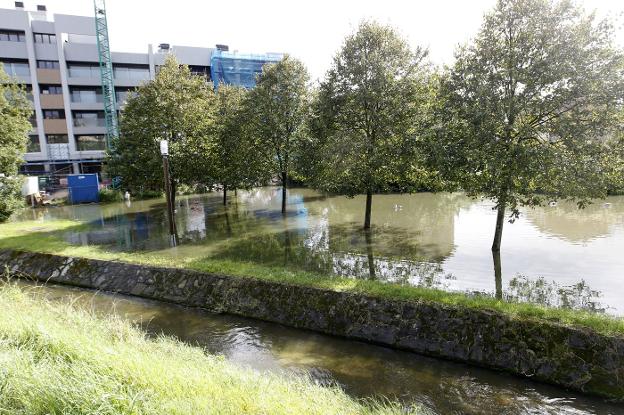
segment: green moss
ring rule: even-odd
[[[22,288],[6,282],[0,289],[0,413],[21,415],[66,414],[134,414],[138,415],[203,414],[378,414],[420,413],[417,407],[406,412],[397,404],[355,400],[336,387],[321,387],[304,376],[283,376],[256,372],[233,365],[223,358],[207,354],[203,350],[166,337],[149,338],[128,323],[117,318],[100,318],[67,304],[49,302],[34,288]]]
[[[174,250],[130,252],[121,252],[108,250],[104,247],[71,245],[61,238],[62,232],[80,230],[85,225],[72,221],[61,220],[41,222],[36,221],[0,224],[0,248],[14,249],[104,260],[114,260],[137,264],[190,269],[206,272],[266,280],[345,292],[361,293],[373,296],[400,300],[425,301],[456,306],[484,309],[500,312],[516,318],[554,321],[568,325],[587,327],[601,333],[624,335],[624,319],[585,311],[551,308],[533,304],[501,301],[488,296],[476,296],[433,289],[388,283],[370,280],[351,279],[293,270],[243,261],[219,259],[204,256],[197,250],[187,246],[181,246]]]

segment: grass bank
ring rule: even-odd
[[[191,269],[207,272],[254,278],[308,286],[345,292],[354,292],[395,299],[425,301],[498,311],[517,318],[541,319],[590,328],[600,333],[624,335],[624,319],[591,312],[551,308],[533,304],[506,302],[487,296],[474,296],[433,289],[386,283],[378,281],[343,278],[275,267],[249,262],[219,259],[199,254],[197,249],[189,249],[191,246],[181,246],[175,249],[155,251],[127,252],[119,252],[96,246],[78,246],[67,243],[61,237],[62,232],[80,230],[83,225],[73,221],[60,220],[42,222],[36,221],[0,224],[0,248],[13,249],[106,260],[114,260],[138,264]]]
[[[118,318],[100,318],[70,305],[50,302],[37,293],[37,287],[21,287],[9,282],[0,287],[0,414],[137,414],[399,414],[406,410],[394,404],[354,400],[337,387],[322,387],[303,376],[291,377],[260,373],[234,366],[221,357],[206,354],[202,349],[189,346],[170,338],[149,338],[128,323]],[[418,408],[412,408],[409,413],[418,413]]]

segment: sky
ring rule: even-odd
[[[302,60],[309,69],[312,79],[320,79],[329,67],[345,36],[354,31],[361,20],[371,18],[394,26],[413,45],[428,46],[432,62],[439,65],[452,63],[455,48],[471,39],[478,30],[484,13],[493,7],[496,0],[329,0],[263,0],[211,1],[189,0],[182,1],[148,0],[106,0],[111,47],[113,51],[146,52],[148,44],[166,43],[189,46],[212,47],[217,43],[229,45],[231,50],[243,52],[285,52]],[[93,16],[93,0],[24,0],[27,11],[35,9],[37,4],[45,4],[49,12]],[[620,19],[619,24],[624,22],[624,0],[576,0],[588,11],[595,11],[599,17],[608,16]],[[619,25],[617,41],[624,47],[624,26]],[[14,8],[14,0],[0,0],[0,8]]]

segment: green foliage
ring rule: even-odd
[[[231,364],[221,357],[208,354],[203,350],[164,336],[149,337],[128,322],[116,317],[99,317],[70,303],[49,301],[37,287],[27,288],[5,281],[0,289],[0,354],[0,412],[19,415],[72,414],[143,415],[178,414],[416,414],[420,409],[413,407],[405,410],[395,403],[379,403],[372,401],[356,401],[336,386],[323,387],[304,376],[285,376],[257,372]]]
[[[623,53],[613,45],[613,27],[606,21],[596,22],[593,15],[585,15],[569,1],[525,0],[499,1],[494,10],[486,16],[479,33],[472,43],[458,50],[455,64],[442,80],[437,104],[439,129],[434,153],[438,167],[449,178],[458,182],[470,195],[483,195],[495,201],[499,210],[499,220],[493,249],[499,248],[505,209],[510,209],[512,221],[519,213],[519,206],[536,206],[553,199],[575,199],[582,208],[591,198],[604,197],[610,183],[617,175],[613,170],[620,162],[615,159],[610,138],[614,136],[624,91],[622,73],[624,61]]]
[[[257,151],[260,145],[258,141],[259,137],[252,130],[253,124],[249,122],[251,104],[245,105],[245,101],[248,97],[248,91],[241,87],[224,85],[218,87],[217,98],[219,108],[218,113],[219,118],[217,126],[218,130],[213,147],[214,151],[211,159],[210,166],[213,171],[212,176],[215,182],[220,184],[226,189],[248,189],[269,179],[266,169],[266,159]]]
[[[317,95],[310,124],[313,138],[310,146],[317,158],[314,167],[314,186],[323,190],[349,196],[365,193],[371,198],[373,192],[386,190],[392,185],[401,189],[430,175],[424,166],[421,152],[422,130],[431,121],[426,110],[427,101],[432,90],[429,80],[429,70],[425,63],[426,51],[419,48],[412,52],[405,40],[391,27],[365,21],[360,26],[357,32],[347,37]],[[367,210],[367,223],[371,213]]]
[[[99,192],[99,201],[102,203],[120,202],[123,201],[123,193],[119,190],[104,188],[106,189],[101,189]]]
[[[14,176],[10,177],[0,177],[0,223],[7,221],[13,212],[25,205],[21,193],[21,188],[23,181],[21,177]]]
[[[28,99],[25,89],[6,74],[0,62],[0,222],[6,221],[15,210],[24,204],[21,195],[21,179],[16,178],[20,164],[24,162],[22,158],[27,149],[28,133],[32,128],[29,118],[32,113],[32,108]]]
[[[157,191],[163,188],[163,168],[158,142],[163,139],[169,140],[172,185],[205,183],[211,181],[206,163],[211,153],[217,113],[217,101],[211,85],[205,81],[204,77],[193,75],[187,65],[179,65],[173,56],[169,56],[153,81],[143,84],[130,96],[122,113],[120,125],[121,134],[109,159],[109,170],[112,175],[122,176],[122,188],[137,193],[148,191]]]
[[[285,212],[285,190],[289,173],[292,166],[293,159],[301,148],[305,131],[305,123],[309,108],[308,80],[309,76],[305,67],[301,62],[287,55],[280,62],[265,65],[262,72],[258,77],[256,87],[250,91],[246,106],[251,133],[256,137],[258,145],[255,150],[265,163],[264,171],[270,176],[276,176],[280,178],[283,190],[282,212]]]

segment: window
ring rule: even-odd
[[[4,60],[0,61],[3,65],[4,69],[9,76],[30,76],[30,71],[28,61],[24,60]]]
[[[74,118],[73,122],[75,127],[100,127],[105,126],[105,116],[103,111],[93,111],[89,112],[85,111],[74,111]]]
[[[64,110],[43,110],[43,118],[46,119],[63,119],[65,118],[65,114]]]
[[[121,105],[123,105],[127,100],[130,96],[130,95],[134,93],[134,88],[123,88],[117,87],[116,89],[115,87],[116,101]]]
[[[37,68],[46,69],[58,69],[59,67],[59,63],[58,61],[46,60],[37,60]]]
[[[98,65],[82,64],[68,64],[69,77],[89,78],[94,77],[100,78],[100,69]]]
[[[38,135],[29,135],[29,140],[27,148],[27,152],[31,153],[35,152],[39,152],[41,151],[39,139]]]
[[[150,78],[149,68],[140,66],[114,66],[114,75],[115,79],[124,80],[149,80]]]
[[[33,128],[36,128],[37,126],[36,115],[34,111],[30,114],[29,120]]]
[[[103,97],[101,92],[101,88],[72,88],[70,94],[71,92],[71,101],[77,103],[103,103]]]
[[[4,30],[0,30],[0,41],[20,42],[24,42],[25,40],[25,36],[24,32],[14,31]]]
[[[46,140],[48,144],[64,144],[68,143],[68,135],[60,134],[46,134]]]
[[[50,95],[59,95],[63,93],[61,85],[40,85],[40,88],[41,94]]]
[[[77,147],[78,151],[92,151],[105,150],[105,135],[77,135],[76,137]]]
[[[54,34],[38,33],[34,33],[34,37],[35,43],[54,44],[56,43],[56,35]]]

